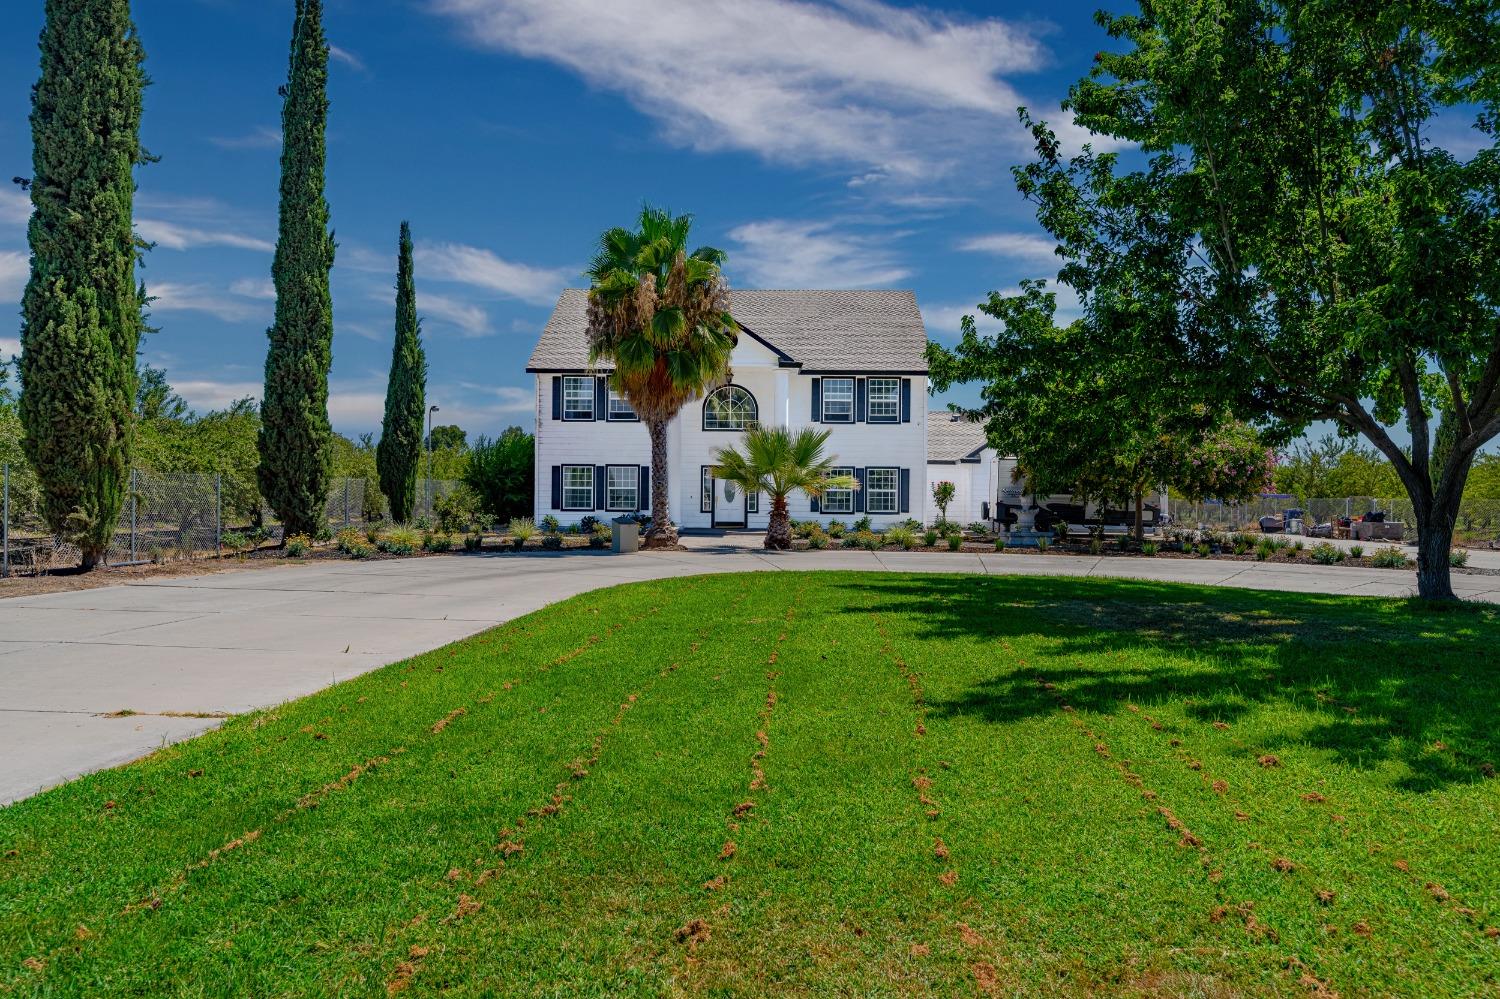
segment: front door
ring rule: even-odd
[[[746,523],[746,502],[744,493],[736,483],[714,479],[714,506],[713,521],[715,527],[743,527]]]

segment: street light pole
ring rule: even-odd
[[[433,414],[441,410],[439,406],[433,405],[428,408],[427,419],[428,425],[427,442],[427,489],[429,516],[432,508],[432,457],[433,445],[432,432]]]

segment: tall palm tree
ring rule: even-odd
[[[686,251],[692,215],[672,215],[670,211],[643,206],[635,230],[615,227],[602,233],[600,247],[586,272],[590,279],[588,326],[591,363],[611,362],[613,387],[627,399],[649,431],[652,453],[651,501],[653,521],[644,538],[645,547],[669,547],[677,544],[677,533],[669,518],[667,426],[684,405],[728,380],[730,355],[737,341],[738,326],[730,313],[728,288],[719,268],[726,254],[710,246]]]
[[[742,451],[732,446],[719,448],[715,455],[714,476],[736,484],[748,493],[765,492],[771,499],[770,521],[764,547],[775,550],[788,550],[791,546],[791,532],[787,504],[787,496],[798,490],[819,498],[827,489],[855,489],[858,485],[852,476],[833,476],[829,474],[836,458],[822,451],[832,430],[804,427],[794,431],[783,427],[752,427],[745,432]]]

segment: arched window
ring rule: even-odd
[[[705,400],[703,414],[703,430],[741,431],[755,424],[758,419],[758,407],[755,399],[749,391],[737,385],[726,385],[712,392]]]

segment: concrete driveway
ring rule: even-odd
[[[218,725],[223,716],[275,704],[459,639],[587,590],[623,583],[710,572],[836,569],[1111,576],[1300,592],[1406,596],[1415,588],[1412,572],[1198,560],[836,551],[767,555],[755,549],[759,538],[689,539],[692,551],[616,557],[605,554],[458,556],[370,562],[330,562],[152,581],[81,591],[0,600],[0,803],[10,802],[83,773],[128,761]],[[1454,575],[1455,586],[1465,598],[1500,602],[1500,576]]]

